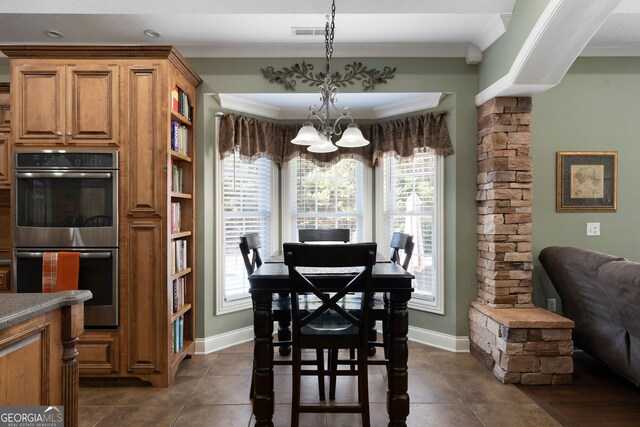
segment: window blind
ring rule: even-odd
[[[436,155],[428,152],[415,153],[413,161],[409,162],[399,162],[395,157],[386,157],[383,162],[384,202],[384,211],[388,240],[394,231],[412,234],[415,245],[410,265],[409,271],[415,275],[414,286],[415,290],[414,297],[422,298],[432,301],[436,299],[436,257],[440,255],[435,250],[435,240],[440,237],[435,235],[436,225],[436,191],[438,191],[436,180]]]
[[[223,200],[224,248],[224,300],[231,300],[249,297],[249,286],[245,266],[239,248],[240,236],[249,232],[257,232],[260,236],[262,248],[261,254],[269,254],[271,245],[270,239],[271,233],[272,192],[274,187],[272,180],[271,165],[270,161],[266,159],[259,159],[250,163],[243,160],[234,155],[223,159]]]
[[[354,159],[344,159],[331,166],[318,166],[309,161],[299,158],[293,160],[290,168],[291,172],[291,236],[297,236],[297,229],[322,228],[346,228],[351,230],[351,242],[362,241],[363,215],[363,165]]]

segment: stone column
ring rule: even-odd
[[[530,154],[531,142],[531,98],[523,97],[493,98],[478,108],[477,181],[478,241],[477,274],[478,298],[472,303],[469,311],[471,352],[487,365],[499,380],[506,383],[541,384],[571,383],[572,377],[572,345],[571,335],[572,321],[532,305],[532,160]]]
[[[531,139],[530,125],[531,119],[531,98],[494,98],[479,107],[477,156],[478,160],[477,192],[478,210],[478,264],[477,268],[478,288],[478,299],[492,307],[531,307],[532,245],[531,239],[532,223],[531,211],[532,201],[532,160],[530,155]]]

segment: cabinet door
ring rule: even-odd
[[[0,132],[7,133],[11,133],[10,120],[10,93],[0,93]]]
[[[104,66],[92,64],[91,66],[68,66],[66,71],[67,75],[66,85],[67,91],[66,119],[65,134],[67,144],[74,145],[118,145],[119,119],[118,66],[105,64]]]
[[[119,335],[117,332],[89,331],[83,333],[77,345],[79,354],[77,358],[79,365],[80,372],[83,374],[110,373],[119,373]]]
[[[8,265],[0,265],[0,292],[9,292],[11,291],[11,287],[10,272],[11,268],[10,264]]]
[[[163,221],[140,219],[127,222],[126,243],[128,250],[123,261],[126,267],[125,280],[127,299],[127,307],[126,320],[128,327],[127,352],[127,369],[132,372],[145,373],[155,373],[166,369],[166,360],[169,349],[167,344],[167,303],[166,276],[161,273],[167,269],[166,250],[163,246]]]
[[[123,192],[126,196],[125,215],[148,216],[160,217],[166,214],[166,187],[167,183],[166,168],[166,155],[164,150],[156,149],[162,144],[167,145],[167,134],[163,132],[163,127],[159,120],[162,102],[167,98],[162,97],[158,89],[161,84],[161,70],[159,66],[150,64],[149,66],[129,66],[127,73],[127,108],[128,124],[126,144],[130,176],[128,180],[122,184]]]
[[[0,134],[0,188],[9,188],[11,185],[11,180],[9,168],[9,159],[10,161],[8,134]]]
[[[15,91],[15,105],[12,118],[14,128],[16,145],[39,144],[37,145],[63,144],[65,127],[64,118],[64,69],[64,65],[45,64],[29,65],[18,64],[14,69],[12,76],[12,91]]]

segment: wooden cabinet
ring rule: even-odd
[[[10,406],[64,406],[64,419],[52,424],[59,425],[62,420],[65,427],[78,427],[78,391],[79,383],[76,344],[78,336],[82,333],[84,312],[84,302],[90,298],[90,291],[64,291],[56,294],[12,294],[3,296],[4,305],[0,311],[0,404]],[[9,425],[35,425],[24,418],[14,423],[9,420]]]
[[[176,65],[177,55],[168,61],[140,61],[127,67],[125,82],[129,125],[123,148],[128,163],[137,166],[129,168],[124,191],[125,197],[121,211],[125,221],[126,249],[123,262],[128,292],[127,323],[129,329],[125,362],[128,370],[156,385],[165,386],[172,382],[181,361],[195,351],[195,206],[194,181],[195,135],[192,116],[195,109],[195,89],[201,80],[182,60]],[[180,97],[178,104],[183,110],[174,109],[174,93]],[[167,373],[161,376],[157,375],[158,371]],[[177,137],[181,145],[174,143]]]
[[[117,332],[97,331],[86,331],[82,336],[78,344],[78,358],[80,374],[117,374],[119,371],[119,335]]]
[[[10,188],[11,185],[10,161],[11,163],[9,140],[11,132],[10,96],[10,88],[8,83],[0,83],[0,189],[5,188]]]
[[[11,286],[11,248],[12,244],[11,239],[10,212],[10,189],[0,189],[0,292],[9,292],[12,290]]]
[[[10,270],[11,266],[9,261],[7,259],[6,263],[0,259],[0,292],[7,292],[11,291]]]
[[[59,61],[25,60],[12,68],[12,81],[15,88],[13,107],[14,114],[13,119],[16,145],[60,145],[103,146],[118,145],[119,141],[119,69],[118,65],[102,61],[93,61],[89,63],[69,64]]]
[[[0,398],[3,405],[58,405],[62,404],[60,373],[62,356],[61,333],[61,322],[59,310],[54,310],[18,325],[0,331]]]
[[[5,133],[9,134],[11,131],[10,98],[10,87],[9,83],[0,82],[0,133]]]
[[[11,188],[10,160],[10,155],[9,134],[0,133],[0,189],[5,188]]]
[[[100,147],[119,151],[119,326],[117,330],[84,332],[78,344],[81,375],[104,377],[138,377],[164,388],[172,383],[181,360],[195,352],[195,135],[194,120],[196,89],[202,80],[176,50],[165,46],[3,46],[0,50],[11,59],[12,92],[11,97],[13,141],[17,147],[32,149],[82,149]],[[177,125],[182,138],[183,153],[173,149],[171,139]],[[178,87],[181,97],[180,106],[189,105],[183,112],[174,111],[172,92]],[[172,185],[174,173],[179,170],[182,186],[178,192]],[[179,209],[180,229],[173,227]],[[178,305],[174,308],[174,291],[175,287]],[[181,256],[184,261],[177,265],[176,256]]]

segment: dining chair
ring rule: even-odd
[[[350,229],[338,229],[298,229],[299,242],[303,243],[310,242],[342,242],[346,243],[350,241]]]
[[[278,335],[278,340],[273,341],[273,346],[278,348],[281,356],[286,356],[290,354],[291,348],[290,328],[291,316],[290,294],[282,293],[275,296],[274,294],[272,301],[272,312],[274,321],[277,321],[279,326]],[[259,233],[247,233],[240,237],[239,247],[241,252],[247,273],[247,275],[251,275],[255,270],[263,264],[260,254],[261,244]],[[320,370],[324,367],[324,360],[322,352],[317,352],[315,360],[307,360],[304,364],[316,364]],[[324,378],[324,374],[319,374],[318,378],[320,399],[325,401]],[[273,365],[291,365],[291,360],[274,360]],[[252,375],[250,389],[250,398],[252,398],[254,390],[253,375]]]
[[[375,263],[377,244],[371,243],[316,245],[300,243],[283,243],[284,261],[289,271],[289,289],[291,293],[292,323],[292,359],[293,365],[291,426],[298,426],[299,413],[319,413],[334,412],[361,413],[363,426],[370,426],[368,388],[368,367],[367,362],[370,304],[371,293],[370,289],[372,268]],[[354,375],[358,377],[358,403],[347,405],[317,405],[300,403],[300,393],[301,377],[305,375],[318,375],[318,370],[302,370],[302,349],[328,350],[331,359],[341,349],[354,349],[358,357],[353,363],[357,366],[357,370],[336,370],[337,366],[330,366],[327,372],[330,376],[345,375]],[[301,309],[298,298],[300,293],[311,293],[320,300],[320,304],[310,309]],[[360,304],[357,310],[346,310],[342,305],[344,298],[348,295],[359,295]],[[343,270],[347,267],[355,269],[348,273]],[[342,269],[336,277],[335,269]],[[327,294],[327,289],[335,293]]]
[[[372,296],[371,303],[371,311],[369,319],[369,345],[368,355],[373,356],[377,347],[383,347],[384,358],[380,359],[368,359],[368,365],[388,365],[390,334],[388,313],[389,311],[389,298],[387,293],[379,294],[377,293]],[[409,266],[414,247],[413,236],[409,234],[394,232],[391,239],[390,246],[392,250],[390,258],[391,262],[401,265],[403,269],[407,270]],[[329,360],[329,366],[336,366],[344,364],[350,365],[353,370],[352,360],[355,356],[354,352],[350,349],[349,359],[345,360],[341,360],[334,358]],[[329,399],[335,398],[336,386],[336,375],[330,375]],[[377,335],[375,327],[376,321],[381,321],[382,325],[382,342],[377,341]],[[400,251],[404,252],[402,258]]]

